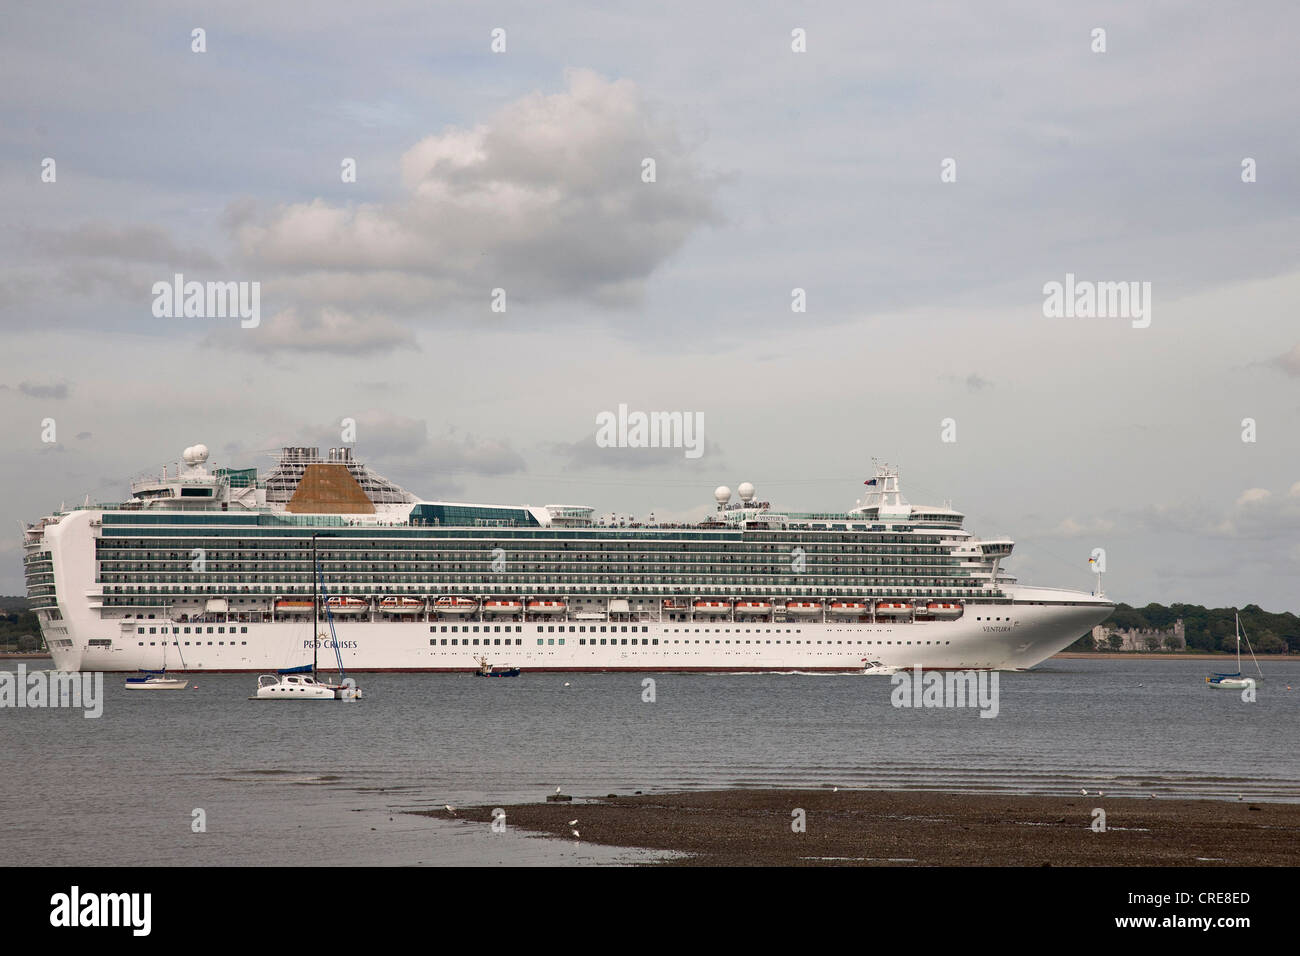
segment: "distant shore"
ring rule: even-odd
[[[1151,660],[1187,660],[1210,661],[1231,664],[1235,664],[1235,656],[1228,654],[1218,654],[1199,652],[1166,652],[1080,651],[1061,651],[1049,659]],[[1292,654],[1268,654],[1256,656],[1262,662],[1279,660],[1286,661],[1300,660],[1300,655]]]
[[[755,866],[863,865],[878,866],[1294,866],[1300,863],[1300,804],[1084,796],[1031,796],[900,791],[743,789],[608,797],[595,802],[540,803],[504,806],[507,826],[569,839],[576,828],[580,841],[617,847],[686,853],[661,865]],[[416,811],[433,818],[491,823],[492,806]],[[1105,810],[1106,832],[1094,832],[1095,808]],[[792,830],[796,809],[804,812],[805,832]]]

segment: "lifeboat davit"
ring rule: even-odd
[[[327,598],[326,605],[333,614],[361,614],[369,611],[369,601],[361,598],[345,596],[331,596]]]
[[[693,606],[696,613],[713,614],[718,614],[727,613],[731,607],[731,602],[722,600],[696,600]]]
[[[484,613],[493,614],[517,614],[521,612],[523,607],[522,602],[515,600],[499,599],[484,601],[482,608]]]
[[[875,607],[875,612],[877,616],[895,617],[901,617],[906,616],[912,613],[913,609],[912,605],[906,603],[892,602],[882,602],[877,603]]]
[[[867,614],[870,610],[870,605],[864,602],[842,601],[837,601],[830,604],[829,611],[832,615],[839,616],[858,616]]]
[[[687,610],[688,604],[685,600],[668,598],[663,600],[663,608],[666,610]]]
[[[803,616],[817,615],[821,613],[822,609],[822,602],[798,601],[790,601],[786,603],[785,608],[788,614]]]
[[[771,603],[767,601],[737,601],[734,606],[735,614],[754,615],[764,615],[770,613],[772,609]]]
[[[424,599],[406,596],[386,596],[379,603],[379,608],[383,613],[406,614],[422,612],[425,606]]]
[[[960,617],[963,612],[963,607],[960,603],[944,602],[929,602],[926,606],[926,612],[930,615],[937,618],[953,618]]]
[[[313,601],[309,599],[295,599],[282,598],[275,601],[275,610],[280,612],[295,613],[309,613],[313,607]]]
[[[449,614],[469,614],[474,612],[478,606],[477,600],[469,598],[454,596],[445,596],[437,598],[432,609],[438,613]]]
[[[527,609],[530,614],[543,615],[552,615],[565,613],[567,607],[566,602],[559,600],[530,600],[527,605]]]

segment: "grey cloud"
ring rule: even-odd
[[[23,394],[29,397],[43,399],[64,400],[68,398],[70,391],[68,386],[62,383],[49,385],[42,385],[24,381],[18,384],[18,390]]]
[[[492,288],[506,289],[507,303],[576,298],[624,305],[639,300],[645,280],[699,228],[716,219],[713,196],[718,181],[702,170],[691,148],[628,80],[609,81],[588,70],[571,70],[566,90],[555,94],[532,93],[508,104],[481,126],[445,129],[416,142],[401,158],[404,197],[388,203],[344,205],[321,199],[277,207],[254,218],[247,206],[232,216],[236,241],[245,260],[264,269],[307,278],[300,295],[325,305],[347,305],[358,293],[396,308],[454,303],[487,302]],[[657,163],[657,183],[642,182],[642,160],[648,156]]]

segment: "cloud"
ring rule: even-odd
[[[240,255],[264,274],[277,273],[297,300],[345,309],[360,300],[419,316],[436,315],[439,306],[478,303],[486,313],[492,289],[504,288],[508,303],[583,299],[606,305],[624,305],[640,300],[645,280],[699,229],[716,218],[713,196],[718,181],[703,171],[673,126],[653,110],[630,80],[609,81],[589,70],[571,70],[562,93],[531,93],[505,106],[485,123],[469,128],[449,128],[415,142],[400,159],[404,196],[386,203],[339,204],[320,198],[258,212],[245,201],[228,216]],[[657,182],[642,182],[642,160],[655,160]]]
[[[1274,358],[1269,363],[1280,369],[1286,374],[1293,377],[1300,377],[1300,344],[1297,344],[1288,352]]]
[[[1087,535],[1095,535],[1107,533],[1113,530],[1115,526],[1114,522],[1106,519],[1086,519],[1082,521],[1077,521],[1072,517],[1067,517],[1055,528],[1055,533],[1067,537],[1079,537]]]
[[[392,472],[389,476],[405,484],[408,479],[418,485],[412,489],[417,494],[434,478],[449,474],[487,476],[498,476],[526,471],[526,464],[523,458],[507,441],[480,437],[468,433],[458,434],[454,426],[441,435],[430,437],[426,420],[406,417],[382,410],[367,410],[353,415],[339,414],[338,424],[307,426],[280,443],[286,445],[313,445],[323,448],[344,446],[342,419],[349,416],[355,420],[355,443],[350,443],[355,458]]]
[[[28,238],[35,250],[46,254],[73,259],[105,259],[123,262],[161,263],[176,267],[215,268],[220,264],[212,255],[202,249],[180,246],[163,228],[153,225],[123,225],[101,222],[92,222],[66,229],[33,228],[28,231]]]
[[[722,451],[719,445],[706,437],[703,442],[703,451],[698,458],[686,458],[684,448],[660,447],[602,447],[597,444],[594,435],[569,443],[565,442],[545,443],[545,449],[565,460],[564,470],[584,470],[592,468],[605,468],[624,471],[688,467],[694,469],[706,466],[710,470],[727,467],[721,459]]]
[[[379,353],[399,348],[420,349],[412,331],[384,315],[375,314],[359,315],[333,308],[311,309],[289,308],[275,314],[254,328],[241,328],[232,320],[231,326],[212,333],[204,340],[204,345],[267,353],[290,352],[313,352],[346,355]]]
[[[64,400],[68,398],[70,390],[66,384],[41,385],[23,381],[18,386],[18,390],[24,395],[29,397],[43,399]]]

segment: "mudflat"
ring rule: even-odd
[[[866,865],[875,866],[1294,866],[1300,864],[1300,804],[1071,795],[1027,796],[906,791],[734,789],[610,797],[594,801],[505,805],[506,826],[604,845],[676,851],[686,854],[661,865],[750,866]],[[488,825],[492,818],[492,806],[456,808],[455,818]],[[433,817],[452,818],[445,809],[419,811]],[[1095,829],[1098,808],[1104,812],[1105,830]]]

